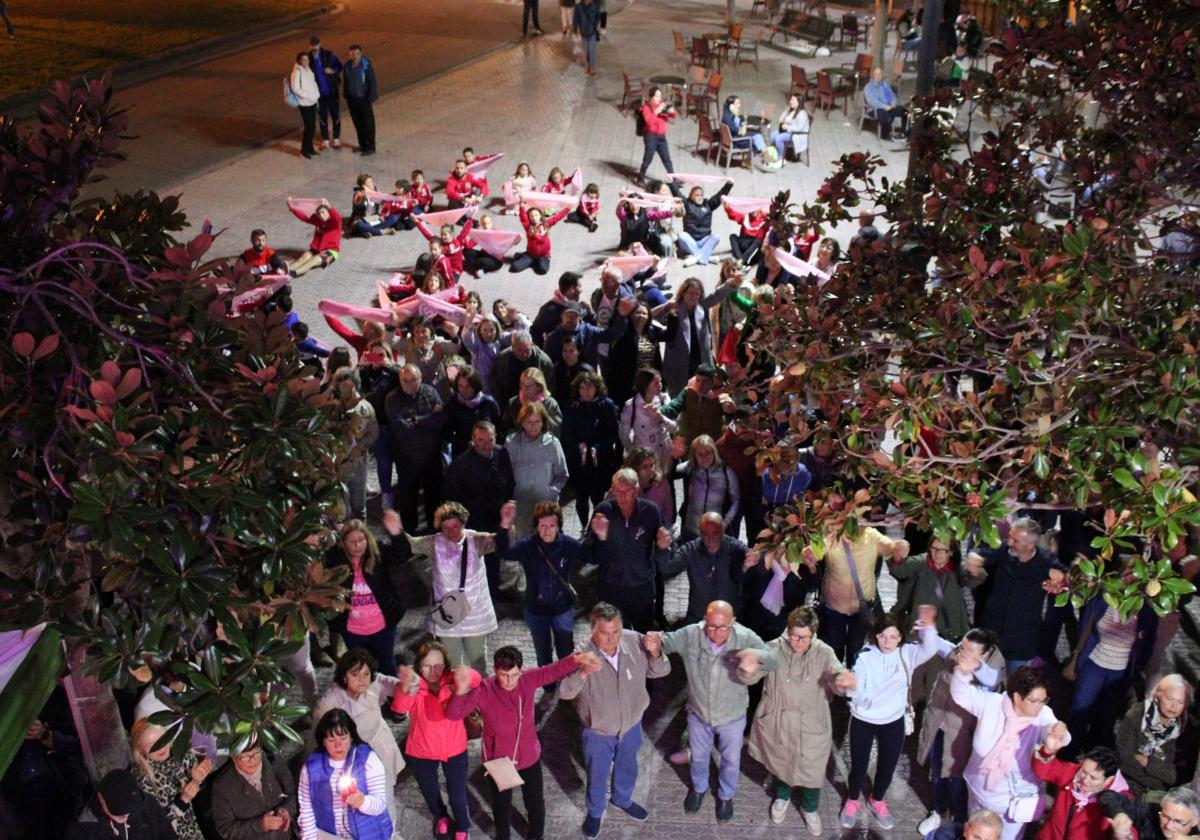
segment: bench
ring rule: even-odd
[[[837,23],[820,16],[790,10],[785,12],[778,23],[771,26],[772,34],[769,41],[773,41],[777,35],[782,34],[786,37],[797,38],[810,42],[817,48],[825,45],[832,39]]]

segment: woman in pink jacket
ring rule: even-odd
[[[467,840],[470,823],[467,790],[467,736],[463,720],[447,718],[445,711],[455,692],[454,674],[449,667],[446,648],[435,640],[420,646],[413,669],[402,667],[399,672],[400,685],[406,688],[396,692],[392,704],[392,710],[409,715],[410,726],[405,748],[406,755],[421,792],[433,816],[435,836],[441,840],[452,836],[455,840]],[[438,781],[439,766],[445,779],[453,820],[453,829]],[[472,669],[465,669],[470,687],[479,686],[481,675]]]

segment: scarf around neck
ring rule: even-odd
[[[1002,734],[982,761],[980,768],[985,775],[985,788],[990,791],[999,790],[1016,764],[1016,754],[1022,732],[1037,722],[1037,717],[1022,717],[1016,713],[1011,697],[1006,694],[1003,698],[1002,708],[1005,720]]]

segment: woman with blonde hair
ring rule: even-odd
[[[180,840],[203,840],[191,805],[202,784],[213,768],[212,761],[190,750],[182,759],[172,758],[170,742],[156,749],[156,745],[166,732],[165,728],[151,724],[148,718],[136,720],[131,730],[132,764],[131,769],[144,793],[154,799],[167,811]]]
[[[379,672],[393,677],[397,671],[394,649],[396,626],[406,611],[406,603],[393,578],[400,564],[407,561],[410,554],[402,541],[388,539],[384,544],[378,542],[362,520],[352,518],[340,528],[338,543],[326,555],[326,567],[349,566],[351,570],[349,609],[330,621],[330,630],[340,634],[347,648],[363,648],[372,654],[379,666]]]
[[[687,451],[687,460],[678,463],[673,474],[684,479],[684,499],[681,511],[681,525],[680,542],[687,542],[699,536],[701,517],[706,513],[715,513],[721,516],[727,529],[736,520],[740,507],[740,491],[737,478],[732,469],[723,463],[712,437],[706,434],[695,437]],[[680,438],[675,443],[675,454],[684,455],[683,442]]]
[[[546,413],[546,431],[556,437],[560,436],[562,425],[562,411],[558,402],[552,395],[543,373],[538,367],[530,367],[521,373],[518,385],[518,393],[510,399],[505,409],[502,427],[509,432],[516,431],[520,426],[519,413],[523,407],[530,404],[540,404]]]

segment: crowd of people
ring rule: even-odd
[[[239,262],[264,285],[232,308],[283,310],[301,356],[320,368],[324,386],[349,394],[355,418],[344,511],[325,565],[347,569],[348,607],[329,624],[334,683],[318,697],[314,668],[326,653],[314,636],[284,662],[312,710],[306,754],[295,771],[253,742],[226,757],[200,732],[180,759],[149,716],[165,707],[153,693],[138,704],[131,730],[132,765],[105,775],[79,813],[58,803],[77,742],[56,723],[36,722],[4,781],[7,796],[42,804],[28,810],[80,838],[389,838],[398,824],[396,785],[410,771],[437,840],[465,840],[471,828],[469,742],[479,739],[497,838],[509,840],[514,789],[520,786],[530,839],[545,837],[544,757],[569,774],[571,762],[543,756],[534,711],[545,696],[572,702],[579,720],[584,773],[584,837],[598,837],[611,805],[634,822],[653,818],[635,797],[645,712],[674,658],[686,681],[686,734],[669,759],[688,768],[681,806],[696,814],[712,788],[717,821],[732,820],[744,752],[770,775],[763,807],[772,824],[786,824],[795,802],[800,822],[813,837],[832,836],[819,815],[841,715],[849,758],[837,828],[895,828],[888,792],[909,736],[932,795],[918,833],[934,840],[965,840],[1179,838],[1195,833],[1200,816],[1192,685],[1162,666],[1179,618],[1159,619],[1149,606],[1125,618],[1099,595],[1076,614],[1052,601],[1072,563],[1089,554],[1093,511],[1014,511],[1000,524],[1001,548],[872,526],[792,552],[759,550],[755,539],[777,511],[828,488],[859,489],[819,411],[806,411],[813,434],[790,467],[757,468],[753,449],[784,430],[755,428],[742,384],[774,374],[774,360],[755,344],[755,325],[784,285],[820,284],[839,268],[840,245],[803,225],[786,240],[767,224],[767,202],[732,195],[733,178],[674,174],[664,134],[673,110],[654,87],[641,111],[646,146],[638,181],[603,214],[598,187],[555,167],[542,185],[523,161],[493,197],[486,174],[499,155],[478,156],[468,147],[449,169],[441,202],[419,169],[384,194],[364,172],[343,216],[327,201],[288,201],[292,213],[315,231],[308,249],[286,261],[257,229]],[[371,302],[322,301],[320,312],[345,346],[322,345],[291,307],[290,283],[339,259],[343,233],[370,238],[415,230],[428,242],[415,267],[385,280]],[[345,66],[314,37],[287,82],[304,119],[304,156],[340,146],[340,96],[345,96],[363,156],[374,152],[375,69],[355,46]],[[458,284],[464,273],[550,271],[552,229],[571,223],[618,242],[590,296],[579,272],[563,271],[534,317]],[[746,133],[738,97],[726,99],[723,119],[739,143],[759,152],[807,141],[807,111],[794,95],[769,133]],[[413,556],[428,558],[428,601],[420,644],[397,653],[397,628],[414,600],[404,578]],[[491,644],[506,603],[516,601],[537,661],[527,669],[520,647]],[[878,77],[868,88],[885,136],[908,117]],[[679,574],[688,580],[687,611],[678,624],[665,616],[665,583]],[[584,0],[562,15],[590,38],[600,30],[599,4]],[[525,243],[494,228],[487,207],[518,215]],[[852,247],[867,248],[888,235],[864,212]],[[667,270],[718,264],[714,283],[688,275],[672,286]],[[1198,565],[1183,541],[1160,556],[1192,575]],[[900,583],[898,600],[885,612],[878,581],[888,573]],[[735,227],[726,257],[713,220],[719,208]],[[563,513],[572,504],[583,532],[566,534]],[[669,177],[645,180],[656,155]],[[587,615],[589,636],[575,639],[575,617]],[[380,492],[369,507],[368,474],[374,469]],[[403,746],[389,723],[408,720]]]

